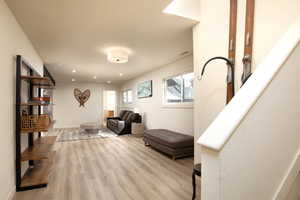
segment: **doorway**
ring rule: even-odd
[[[106,126],[106,121],[107,117],[112,117],[116,116],[117,110],[117,92],[114,90],[104,90],[103,93],[103,125]]]

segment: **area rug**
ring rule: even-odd
[[[58,130],[59,134],[58,135],[58,142],[75,141],[82,140],[86,140],[102,138],[109,138],[115,137],[119,136],[108,129],[104,128],[102,128],[96,133],[88,133],[83,130],[79,128],[70,128],[68,129],[62,129]]]

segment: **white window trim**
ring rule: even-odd
[[[193,109],[194,105],[194,97],[192,102],[167,102],[166,99],[166,83],[165,85],[166,80],[167,80],[174,77],[183,75],[189,73],[195,73],[192,71],[187,71],[183,72],[176,74],[163,78],[162,83],[162,92],[163,96],[162,101],[162,108],[169,108],[186,109]],[[183,88],[180,89],[183,90]]]
[[[134,94],[132,89],[125,89],[127,90],[123,90],[121,93],[122,103],[125,104],[133,104],[133,100],[134,98],[133,94]],[[131,91],[132,93],[132,101],[129,102],[128,99],[128,91]],[[127,97],[126,100],[127,100],[125,103],[124,99],[124,95],[125,91],[127,93]]]

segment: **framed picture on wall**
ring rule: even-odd
[[[137,92],[138,98],[145,98],[152,97],[152,80],[148,80],[150,81],[145,81],[138,84],[137,88]]]

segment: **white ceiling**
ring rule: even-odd
[[[172,1],[168,0],[21,0],[6,0],[7,4],[13,12],[44,61],[49,70],[57,81],[64,81],[69,82],[73,77],[80,82],[101,82],[112,81],[112,83],[120,83],[127,80],[171,62],[179,58],[181,53],[185,51],[192,52],[192,28],[196,21],[162,13],[163,9]],[[107,62],[105,51],[107,48],[116,46],[123,47],[130,49],[129,62],[125,64],[112,64]],[[72,69],[76,69],[78,73],[72,73]],[[97,80],[93,80],[93,76],[97,76]],[[124,74],[122,77],[119,76],[120,72]]]

